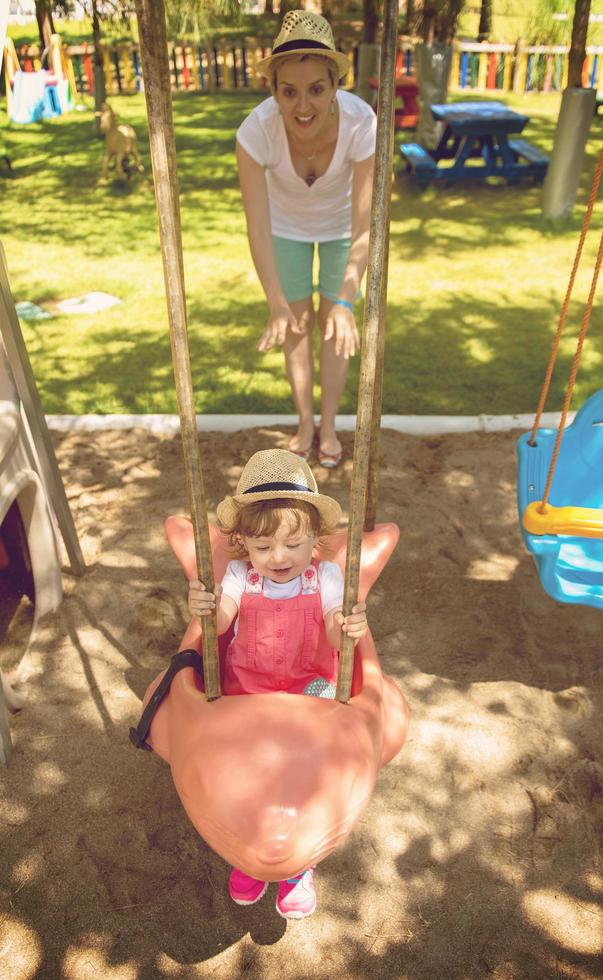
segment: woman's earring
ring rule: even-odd
[[[330,114],[333,115],[335,114],[335,100],[332,100],[330,107]]]

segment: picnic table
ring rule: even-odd
[[[460,180],[483,180],[492,176],[503,176],[511,183],[517,183],[521,177],[530,177],[541,182],[545,178],[549,158],[537,147],[525,139],[511,138],[513,134],[521,134],[530,118],[511,109],[499,102],[460,102],[449,104],[435,104],[430,107],[433,117],[443,124],[442,136],[436,148],[429,150],[415,143],[401,143],[400,151],[409,168],[422,186],[434,182],[454,183]]]

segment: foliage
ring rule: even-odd
[[[572,23],[571,16],[564,20],[556,19],[554,14],[566,14],[568,9],[568,0],[538,0],[537,5],[527,22],[526,35],[529,43],[546,45],[561,44],[565,45],[569,44]]]
[[[534,12],[541,0],[497,0],[493,5],[493,25],[490,40],[514,43],[520,38],[532,40],[528,25],[534,20]],[[241,13],[237,19],[224,16],[214,18],[211,29],[211,38],[239,39],[245,37],[258,38],[263,43],[269,43],[278,31],[277,17]],[[361,40],[363,25],[362,0],[354,0],[350,4],[338,0],[332,4],[332,22],[336,38]],[[90,20],[66,20],[55,17],[55,26],[66,44],[76,44],[93,41]],[[478,33],[480,6],[477,0],[463,6],[457,28],[457,37],[475,39]],[[136,37],[135,21],[126,22],[113,18],[102,23],[103,35],[111,40],[126,41]],[[405,11],[402,3],[401,31],[418,35],[421,0],[407,0]],[[35,22],[27,24],[9,24],[8,31],[16,45],[38,43],[38,32]],[[588,44],[603,45],[603,24],[592,20],[588,32]],[[567,31],[567,41],[571,30],[571,15],[574,7],[573,0],[565,0],[565,7],[570,15],[566,22],[554,22],[561,31]],[[595,14],[603,14],[603,0],[592,0],[591,11]],[[171,38],[184,41],[193,40],[185,35],[172,34]],[[558,0],[542,0],[544,11]]]
[[[223,18],[227,18],[236,25],[240,12],[240,0],[165,0],[165,6],[168,35],[178,37],[187,37],[197,42],[206,37],[218,26]]]
[[[464,4],[464,0],[423,0],[419,24],[419,33],[424,42],[450,44],[455,36],[458,20]]]

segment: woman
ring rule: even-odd
[[[270,80],[272,96],[252,110],[237,132],[237,161],[252,258],[268,302],[269,320],[256,348],[262,352],[282,343],[295,406],[299,415],[299,427],[288,448],[308,460],[314,442],[312,329],[315,319],[312,268],[316,242],[320,260],[318,322],[321,333],[320,377],[321,381],[321,418],[318,436],[318,460],[328,469],[339,465],[343,451],[335,430],[335,419],[346,379],[349,359],[359,350],[359,337],[354,315],[354,304],[367,263],[376,125],[373,110],[355,95],[338,89],[338,82],[349,70],[348,58],[336,50],[330,26],[324,18],[306,11],[292,11],[286,15],[270,56],[257,63],[258,70]]]

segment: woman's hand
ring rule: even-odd
[[[341,356],[346,360],[354,356],[360,350],[360,341],[353,311],[341,305],[333,304],[327,318],[324,335],[325,342],[334,338],[336,355]]]
[[[302,316],[299,321],[294,315],[287,303],[273,310],[271,309],[267,325],[256,347],[257,351],[264,352],[269,351],[276,345],[282,345],[285,340],[288,328],[292,333],[300,335],[305,333],[307,328],[307,317]]]
[[[189,582],[188,605],[190,615],[199,617],[204,616],[211,615],[214,610],[219,608],[222,586],[218,584],[215,587],[215,593],[207,592],[203,583],[198,580],[192,580]]]
[[[344,618],[342,611],[337,612],[335,616],[335,621],[340,627],[342,631],[352,638],[355,644],[366,635],[368,628],[368,624],[366,614],[366,602],[360,602],[353,606],[352,614]]]

